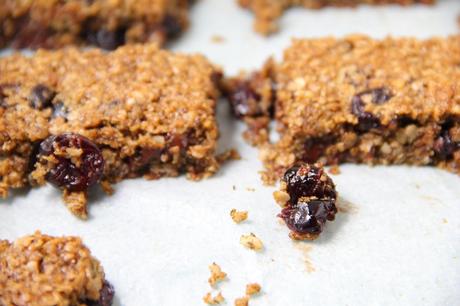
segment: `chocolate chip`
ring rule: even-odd
[[[163,20],[162,23],[162,27],[164,30],[165,34],[168,39],[172,39],[178,37],[182,31],[182,26],[180,23],[178,18],[170,15],[166,15]]]
[[[54,91],[45,85],[41,84],[38,84],[32,89],[30,97],[30,103],[32,107],[38,110],[43,110],[44,108],[51,107],[52,105],[52,101],[56,94]]]
[[[82,135],[71,133],[66,133],[55,136],[51,136],[46,139],[40,144],[39,159],[44,156],[53,156],[57,162],[49,169],[46,178],[50,183],[60,188],[64,188],[70,191],[85,191],[91,186],[99,182],[102,176],[104,168],[104,160],[101,152],[97,146],[90,140]],[[57,149],[61,152],[69,149],[76,149],[81,150],[81,155],[77,157],[79,163],[74,163],[73,159],[67,157],[57,153]]]
[[[262,115],[262,112],[260,108],[259,104],[261,97],[258,93],[253,90],[248,82],[242,82],[237,85],[235,89],[229,96],[229,100],[232,107],[233,113],[237,118],[241,118],[247,116],[252,117],[256,117]]]

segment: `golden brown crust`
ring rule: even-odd
[[[71,132],[83,135],[96,144],[102,152],[105,163],[103,181],[114,183],[126,178],[143,176],[149,179],[186,173],[190,179],[198,179],[209,176],[218,170],[219,164],[214,154],[218,132],[215,116],[215,104],[219,94],[214,77],[221,72],[200,55],[174,54],[161,50],[155,44],[126,46],[108,54],[95,50],[83,52],[72,48],[53,52],[40,50],[32,57],[25,57],[18,54],[0,59],[0,153],[3,157],[0,161],[0,190],[5,194],[9,188],[16,188],[34,184],[43,184],[46,170],[39,167],[28,177],[34,165],[37,145],[48,136]],[[52,100],[37,104],[37,86],[46,87],[52,94]]]
[[[326,165],[347,162],[374,164],[396,164],[433,165],[456,172],[460,172],[460,88],[458,84],[460,77],[460,36],[422,40],[411,38],[390,38],[376,40],[363,36],[354,35],[341,39],[327,38],[307,40],[294,40],[292,46],[285,51],[283,62],[274,65],[273,80],[276,88],[275,115],[282,138],[275,144],[262,143],[260,156],[268,170],[262,175],[267,183],[272,183],[291,165],[297,161],[315,162],[319,161]]]
[[[12,243],[5,241],[0,241],[0,285],[1,290],[0,299],[0,305],[38,306],[45,305],[69,305],[73,306],[82,305],[88,301],[99,301],[100,293],[104,283],[104,271],[98,260],[91,256],[90,252],[78,237],[52,237],[36,232],[35,234],[21,238]]]
[[[371,4],[375,5],[392,4],[408,5],[417,3],[432,4],[436,2],[436,0],[238,0],[240,6],[250,9],[254,12],[256,19],[254,25],[254,30],[265,36],[278,30],[277,20],[287,8],[294,6],[300,6],[311,9],[319,9],[328,6],[337,6],[341,7],[348,6],[352,7],[361,4]]]
[[[188,25],[187,18],[188,0],[122,0],[118,1],[106,0],[87,1],[79,0],[60,1],[56,0],[40,0],[36,1],[24,0],[2,0],[0,15],[0,48],[10,44],[14,47],[22,48],[27,47],[38,48],[36,47],[56,48],[71,44],[94,44],[107,49],[112,49],[117,46],[126,43],[155,41],[161,43],[169,36],[174,36]]]

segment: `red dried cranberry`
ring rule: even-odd
[[[130,171],[133,172],[143,173],[147,171],[151,162],[156,160],[160,160],[161,155],[164,151],[162,149],[150,148],[141,148],[136,151],[136,154],[132,157],[130,157],[129,163]]]
[[[315,197],[319,199],[336,199],[337,195],[334,184],[330,178],[325,172],[323,168],[311,165],[305,163],[301,163],[293,166],[285,172],[283,179],[286,183],[291,205],[295,205],[301,197]]]
[[[247,116],[254,117],[262,115],[259,105],[260,99],[261,101],[261,96],[253,90],[250,86],[248,82],[243,82],[238,84],[235,89],[231,94],[229,98],[232,108],[235,117],[240,118]]]
[[[182,26],[179,21],[178,18],[170,15],[166,15],[163,20],[162,25],[163,28],[167,38],[172,39],[178,37],[182,31]]]
[[[103,287],[102,288],[100,292],[100,296],[98,301],[93,301],[89,300],[84,302],[89,306],[111,306],[113,302],[113,300],[115,293],[114,287],[107,281],[104,281]]]
[[[30,103],[33,108],[40,110],[52,106],[52,101],[56,94],[53,90],[46,86],[42,84],[38,84],[32,89],[30,99]]]
[[[337,211],[334,200],[313,200],[306,202],[300,202],[294,207],[288,207],[283,209],[279,217],[283,218],[289,228],[296,233],[304,234],[308,233],[313,234],[320,234],[327,220],[333,221]]]
[[[441,133],[435,141],[434,145],[434,149],[436,156],[442,160],[445,160],[451,158],[455,150],[456,150],[458,146],[459,145],[454,142],[453,142],[448,130],[445,130],[441,132]]]
[[[97,183],[102,177],[104,166],[104,160],[101,152],[97,146],[90,140],[78,134],[70,133],[67,133],[55,136],[51,136],[44,140],[40,145],[39,157],[52,155],[56,158],[57,162],[51,170],[47,173],[46,178],[49,182],[58,187],[67,189],[71,191],[85,191],[91,186]],[[71,159],[57,155],[56,150],[64,150],[69,148],[82,150],[81,156],[79,156],[79,165],[74,164]]]
[[[367,131],[380,126],[380,121],[377,117],[370,113],[364,110],[365,104],[363,100],[363,96],[371,95],[371,99],[372,103],[379,105],[385,103],[390,100],[393,96],[390,90],[386,88],[382,87],[383,88],[377,88],[364,91],[356,95],[352,98],[351,105],[351,110],[354,115],[358,118],[358,130],[363,131]]]

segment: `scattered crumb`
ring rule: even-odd
[[[114,191],[113,187],[111,186],[113,185],[109,183],[111,182],[105,181],[101,181],[100,184],[103,191],[108,195],[113,195]]]
[[[221,43],[225,42],[225,38],[223,36],[219,35],[213,35],[211,38],[211,42],[214,43],[218,44]]]
[[[257,294],[261,291],[261,286],[257,283],[246,284],[246,295],[250,295],[249,296]]]
[[[239,160],[241,159],[241,155],[239,153],[236,149],[229,149],[224,152],[217,155],[216,158],[219,164],[221,164],[221,165],[228,161],[235,160]]]
[[[289,195],[286,191],[278,190],[274,192],[273,191],[273,196],[277,204],[278,204],[282,207],[284,207],[289,200],[290,200],[290,196]]]
[[[448,220],[445,218],[443,218],[442,221],[445,225],[446,224],[448,223]]]
[[[247,248],[248,248],[252,250],[259,251],[263,249],[263,244],[261,240],[252,233],[248,234],[250,235],[242,235],[240,239],[240,243]]]
[[[248,306],[249,304],[249,298],[250,297],[246,296],[244,297],[243,297],[235,299],[234,305],[237,306]]]
[[[236,186],[234,185],[233,184],[232,188],[235,192],[236,189]]]
[[[246,190],[251,192],[255,192],[256,189],[255,188],[247,187]]]
[[[415,187],[416,189],[420,189],[420,185],[417,183],[416,182]]]
[[[209,291],[203,298],[203,300],[206,304],[213,305],[219,304],[223,302],[225,300],[220,291],[215,297],[212,297],[211,293]]]
[[[232,218],[235,223],[240,223],[246,220],[248,216],[248,211],[237,211],[236,209],[232,209],[230,213],[231,218]]]
[[[211,274],[210,279],[209,277],[208,281],[212,288],[213,287],[219,282],[225,279],[227,275],[226,273],[221,270],[220,266],[215,263],[212,263],[209,267]]]
[[[336,203],[337,209],[339,212],[344,213],[349,213],[353,214],[358,212],[358,207],[351,202],[339,198],[338,202]]]
[[[338,165],[334,165],[329,168],[329,173],[334,175],[338,175],[341,174],[341,171]]]

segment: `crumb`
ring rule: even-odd
[[[338,175],[341,174],[341,171],[338,165],[334,165],[329,168],[329,173],[334,175]]]
[[[448,223],[448,220],[445,218],[443,218],[442,221],[445,225],[446,224]]]
[[[417,183],[416,182],[415,187],[416,189],[420,189],[420,185]]]
[[[223,164],[228,161],[235,160],[241,160],[241,156],[237,150],[235,149],[229,149],[224,152],[217,155],[216,158],[219,164]]]
[[[232,218],[235,223],[240,223],[246,220],[248,216],[248,211],[237,211],[236,209],[232,209],[230,213],[231,218]]]
[[[234,185],[233,184],[232,188],[235,192],[236,189],[236,186]]]
[[[248,306],[249,304],[249,298],[250,297],[246,296],[244,297],[243,297],[235,299],[234,305],[237,306]]]
[[[219,304],[223,302],[225,299],[220,292],[214,297],[213,298],[210,292],[208,292],[203,298],[203,300],[206,304],[213,305]]]
[[[219,282],[225,279],[227,275],[226,273],[221,270],[220,266],[215,263],[212,263],[209,267],[211,274],[210,279],[209,277],[208,281],[212,288],[213,287]]]
[[[263,249],[263,244],[261,240],[252,233],[248,234],[250,235],[242,235],[240,239],[240,243],[247,248],[248,248],[252,250],[259,251]]]
[[[251,192],[255,192],[255,188],[249,187],[247,187],[246,190]]]
[[[249,296],[259,293],[261,290],[261,286],[257,283],[246,284],[246,295],[250,295]]]
[[[211,38],[211,42],[213,43],[220,44],[218,43],[223,43],[225,42],[225,38],[223,36],[219,35],[213,35]]]
[[[113,187],[111,186],[113,185],[109,183],[111,182],[105,181],[101,181],[100,185],[101,185],[102,190],[108,195],[113,195],[114,191]]]
[[[281,180],[280,186],[280,190],[273,192],[273,196],[277,204],[278,204],[282,207],[285,207],[287,202],[290,200],[290,196],[289,195],[286,191],[286,182],[282,181]]]

